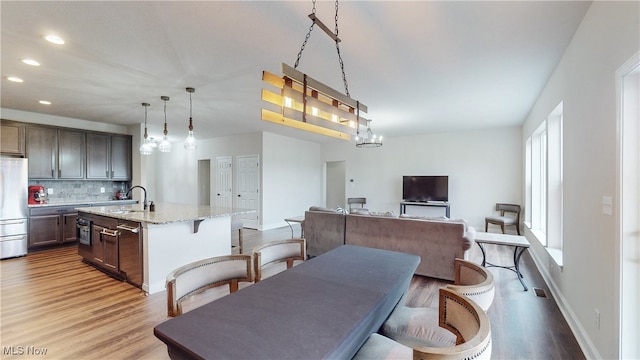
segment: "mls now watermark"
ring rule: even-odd
[[[2,351],[2,355],[27,355],[31,356],[36,355],[42,355],[42,356],[46,355],[48,350],[47,348],[31,346],[3,346]]]

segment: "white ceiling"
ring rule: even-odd
[[[135,2],[1,1],[1,107],[6,108],[114,124],[137,124],[145,119],[141,102],[150,102],[149,114],[150,132],[159,138],[164,117],[161,95],[169,96],[167,114],[170,139],[181,142],[187,134],[189,97],[185,87],[194,87],[193,112],[196,137],[205,138],[265,130],[322,142],[338,140],[308,134],[260,120],[260,91],[269,87],[260,80],[263,69],[279,75],[281,62],[293,66],[310,24],[311,1],[139,1]],[[343,1],[339,3],[339,27],[340,47],[351,96],[368,106],[373,129],[387,138],[418,133],[486,128],[521,124],[561,57],[591,2],[583,1]],[[298,69],[343,93],[344,89],[335,43],[316,26],[303,53]],[[316,15],[333,30],[335,2],[318,0]],[[41,39],[45,33],[54,33],[66,39],[66,45],[56,46]],[[42,64],[37,68],[20,63],[23,58],[34,58]],[[25,83],[8,82],[6,76],[19,76]],[[53,105],[40,105],[39,100],[50,100]]]

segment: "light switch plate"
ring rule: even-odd
[[[54,194],[54,189],[52,188],[47,188],[47,194],[51,195]]]

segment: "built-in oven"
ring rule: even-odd
[[[81,218],[76,219],[76,234],[78,241],[78,254],[84,257],[85,255],[88,256],[93,253],[92,246],[91,229],[92,221]]]

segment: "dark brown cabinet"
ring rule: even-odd
[[[126,181],[131,179],[131,148],[132,144],[131,137],[126,135],[116,135],[96,133],[87,133],[87,179],[118,180],[122,180]]]
[[[0,127],[0,154],[23,157],[25,156],[25,124],[3,120],[1,120]]]
[[[85,133],[80,131],[61,130],[57,130],[58,142],[57,164],[58,166],[58,179],[84,179],[85,159]]]
[[[29,224],[28,245],[29,249],[32,249],[45,246],[58,245],[77,241],[76,232],[76,225],[77,211],[71,207],[57,207],[32,208],[30,210]]]
[[[55,179],[57,174],[56,162],[57,144],[57,129],[48,127],[28,126],[26,134],[26,155],[29,160],[28,167],[29,178],[44,179]]]
[[[117,274],[119,271],[118,244],[118,238],[119,234],[118,230],[99,225],[93,224],[92,227],[92,237],[93,259],[94,263],[104,270]]]
[[[121,280],[125,280],[137,287],[141,287],[143,281],[141,224],[98,215],[80,212],[78,217],[91,222],[91,246],[78,251],[84,261],[104,271]]]
[[[29,160],[29,178],[38,179],[83,179],[85,166],[85,132],[79,131],[58,129],[53,127],[35,126],[28,126],[26,132],[26,155]]]
[[[132,154],[132,140],[131,136],[111,135],[111,150],[110,152],[111,180],[122,180],[126,181],[131,180],[131,172],[132,166],[131,162]]]
[[[31,216],[29,220],[28,247],[30,249],[43,246],[52,245],[56,245],[60,243],[60,215],[53,215]]]

